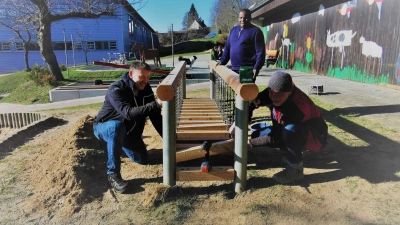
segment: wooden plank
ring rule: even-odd
[[[206,120],[208,121],[200,120],[180,120],[178,124],[178,126],[191,124],[195,124],[196,126],[196,124],[200,125],[202,124],[219,123],[224,123],[224,121],[220,120],[221,121],[215,120]]]
[[[219,115],[217,116],[180,116],[180,120],[217,120],[222,121],[222,117]]]
[[[201,112],[201,111],[194,113],[189,113],[185,111],[184,111],[179,115],[184,116],[220,116],[222,115],[218,112]]]
[[[227,130],[227,125],[224,123],[219,123],[217,124],[203,124],[197,125],[199,124],[180,125],[177,128],[178,131],[189,130]]]
[[[221,180],[233,180],[234,178],[234,169],[231,167],[220,167],[214,166],[210,172],[203,172],[200,170],[200,166],[198,167],[177,167],[176,178],[177,181],[208,181]]]
[[[227,131],[182,131],[184,132],[180,131],[176,133],[177,137],[176,140],[226,140],[230,138],[229,136],[229,132]]]
[[[206,113],[219,113],[219,110],[217,109],[204,109],[206,110],[201,109],[197,110],[193,109],[184,109],[186,110],[181,110],[181,113],[201,113],[199,112]]]
[[[182,150],[188,149],[194,147],[201,145],[201,143],[176,143],[176,149],[177,151]]]
[[[176,162],[181,162],[191,160],[193,159],[204,158],[204,150],[202,149],[202,145],[196,144],[197,146],[190,147],[190,148],[178,151],[177,150],[176,157]],[[234,149],[234,142],[233,138],[228,140],[213,143],[210,149],[210,155],[216,155],[220,154],[233,153]],[[186,146],[192,145],[194,144],[186,144]],[[181,144],[183,148],[183,146],[185,145]]]
[[[213,110],[218,109],[217,106],[182,106],[181,110]]]

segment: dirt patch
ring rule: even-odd
[[[13,131],[15,130],[11,128],[0,128],[0,141],[1,139],[2,138],[6,136]]]
[[[106,145],[93,137],[92,119],[96,111],[87,111],[83,110],[74,112],[62,111],[53,112],[54,121],[63,121],[57,126],[50,126],[16,146],[15,150],[0,160],[0,223],[11,224],[87,224],[102,223],[125,224],[319,224],[396,224],[400,222],[400,215],[398,211],[400,204],[400,166],[398,166],[400,141],[397,133],[389,131],[384,127],[351,118],[343,117],[344,112],[333,111],[324,111],[330,130],[329,145],[320,153],[306,152],[305,157],[305,180],[295,184],[284,186],[275,184],[270,177],[284,166],[281,160],[283,153],[272,149],[261,147],[249,149],[248,156],[248,174],[246,191],[238,195],[234,193],[234,185],[231,181],[218,182],[214,181],[200,182],[177,182],[177,186],[169,187],[162,186],[162,140],[150,123],[146,125],[143,136],[149,152],[150,165],[143,166],[132,162],[126,157],[122,156],[122,177],[131,183],[127,194],[120,194],[113,191],[108,184],[106,174]],[[228,155],[211,158],[217,164],[233,165],[233,157]],[[185,162],[184,166],[200,166],[201,160]],[[261,116],[254,121],[265,120]]]

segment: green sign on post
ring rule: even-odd
[[[253,67],[251,66],[241,66],[239,72],[239,77],[240,83],[253,83]]]

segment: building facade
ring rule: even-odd
[[[69,66],[86,64],[86,60],[90,63],[94,61],[107,61],[114,58],[119,58],[120,54],[125,54],[126,58],[135,57],[135,54],[130,52],[131,47],[136,43],[141,44],[148,48],[159,45],[158,38],[154,31],[150,26],[137,12],[131,5],[118,9],[117,16],[105,16],[95,19],[82,18],[66,19],[52,23],[51,33],[53,50],[57,58],[59,65],[64,64]],[[24,57],[24,47],[21,39],[16,38],[15,33],[6,27],[0,25],[0,73],[5,73],[17,71],[25,68]],[[31,31],[32,37],[28,58],[30,67],[35,64],[44,65],[45,63],[41,56],[34,31]],[[7,19],[7,14],[0,9],[0,19]]]

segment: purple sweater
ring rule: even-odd
[[[232,29],[226,42],[224,50],[223,55],[220,60],[222,65],[227,64],[229,60],[231,60],[232,70],[236,71],[240,71],[240,66],[253,66],[254,69],[259,70],[261,69],[265,62],[265,47],[263,34],[260,28],[253,25],[248,26],[250,27],[245,28],[240,32],[241,28],[240,26],[236,26]]]

